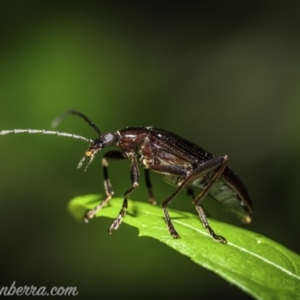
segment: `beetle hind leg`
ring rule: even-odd
[[[215,241],[225,244],[227,244],[227,241],[224,237],[220,236],[217,235],[210,226],[207,219],[207,215],[209,218],[209,215],[205,209],[199,205],[195,205],[195,207],[197,211],[204,228],[207,229],[210,235]],[[191,196],[193,200],[194,199],[195,199],[194,191],[192,189],[188,189],[187,192],[188,196]]]
[[[193,203],[199,215],[201,221],[205,229],[207,229],[211,237],[216,241],[225,244],[227,244],[227,240],[223,237],[216,234],[210,226],[206,217],[205,213],[203,209],[200,205],[201,202],[207,194],[210,188],[222,174],[226,166],[228,159],[227,155],[223,156],[216,157],[205,163],[201,166],[201,164],[194,172],[194,173],[193,177],[197,178],[201,173],[203,174],[201,169],[207,169],[207,171],[213,170],[219,167],[219,168],[206,186],[201,192],[193,201]]]

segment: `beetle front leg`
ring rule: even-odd
[[[126,214],[126,210],[128,207],[128,198],[129,194],[135,190],[138,187],[139,183],[139,175],[140,175],[136,157],[132,157],[132,162],[130,171],[130,175],[132,184],[132,187],[124,193],[123,197],[124,199],[121,210],[120,210],[119,214],[115,219],[108,230],[108,231],[111,235],[112,231],[118,229],[122,221]]]
[[[102,208],[106,206],[111,199],[114,193],[109,177],[108,172],[108,160],[106,159],[116,159],[121,160],[125,159],[122,155],[122,153],[118,151],[113,150],[108,152],[104,155],[104,156],[102,160],[103,171],[104,181],[104,185],[106,196],[105,200],[104,200],[98,205],[94,208],[88,211],[85,216],[84,220],[86,223],[96,215]]]

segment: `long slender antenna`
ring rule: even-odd
[[[4,130],[0,131],[0,135],[15,134],[23,133],[34,134],[41,134],[54,135],[76,139],[82,140],[91,144],[93,143],[93,140],[77,135],[73,134],[56,131],[43,130],[29,129],[14,129],[12,130]]]
[[[79,112],[75,110],[68,110],[53,120],[51,124],[54,128],[67,116],[70,115],[75,115],[80,117],[85,121],[87,122],[89,126],[90,126],[97,132],[99,137],[101,136],[101,133],[98,127],[85,115],[80,112]]]

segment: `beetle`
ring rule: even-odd
[[[63,132],[46,130],[26,129],[2,130],[0,135],[24,133],[34,134],[36,133],[61,136],[82,140],[90,144],[83,157],[78,164],[79,169],[87,158],[85,172],[98,152],[107,147],[115,147],[103,155],[102,162],[106,198],[94,208],[85,213],[84,221],[87,222],[95,216],[111,200],[114,193],[108,173],[108,160],[122,160],[127,159],[131,161],[130,176],[132,186],[123,195],[124,200],[119,214],[114,220],[108,230],[110,234],[119,227],[126,213],[129,195],[138,187],[140,174],[139,167],[143,167],[145,171],[145,181],[150,203],[156,204],[149,175],[149,171],[156,173],[166,182],[176,187],[175,191],[166,199],[162,203],[163,214],[170,234],[175,238],[180,238],[174,226],[168,211],[168,206],[181,190],[186,189],[188,194],[192,199],[197,212],[204,227],[215,241],[226,244],[227,240],[223,237],[216,234],[210,226],[201,204],[205,196],[209,195],[224,209],[232,213],[241,221],[245,223],[250,223],[251,219],[250,215],[253,211],[253,206],[246,188],[240,179],[227,165],[228,155],[215,156],[198,146],[174,133],[158,127],[129,127],[113,132],[101,133],[98,127],[86,116],[80,112],[73,110],[68,110],[53,121],[54,127],[64,118],[69,115],[74,115],[81,118],[96,131],[98,137],[93,140],[81,136]]]

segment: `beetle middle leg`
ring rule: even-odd
[[[145,180],[146,186],[148,193],[148,200],[152,205],[156,205],[157,203],[155,199],[150,178],[149,169],[145,169]]]
[[[113,222],[108,230],[108,231],[111,235],[112,231],[113,230],[117,230],[120,225],[122,222],[123,217],[124,218],[126,214],[126,210],[128,207],[128,198],[129,194],[137,188],[139,184],[139,177],[140,175],[137,160],[135,156],[133,156],[131,165],[130,174],[132,185],[132,187],[124,193],[123,198],[124,198],[123,202],[122,207],[118,215]]]

